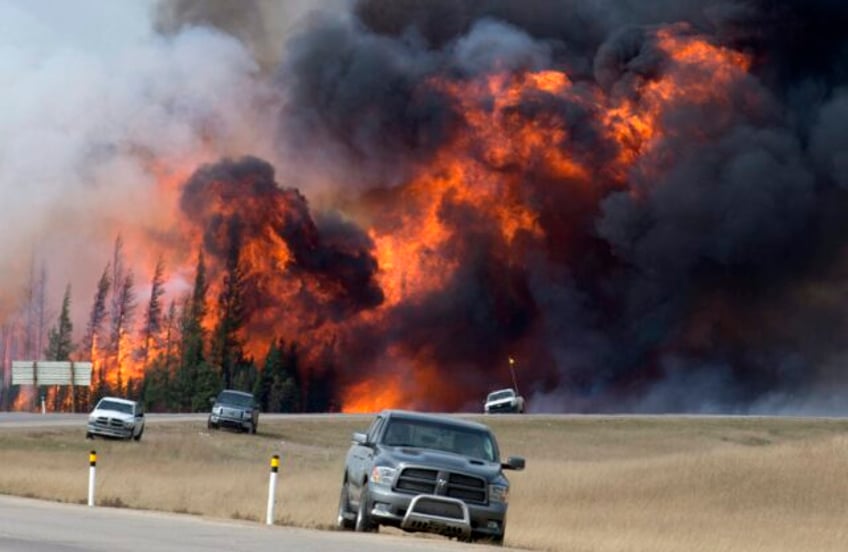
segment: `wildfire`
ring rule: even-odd
[[[223,277],[235,263],[244,282],[247,321],[241,336],[248,354],[259,360],[271,341],[282,336],[312,351],[349,347],[358,353],[351,361],[342,349],[341,370],[347,370],[339,397],[343,412],[370,412],[387,407],[460,407],[470,396],[455,372],[476,362],[469,353],[445,364],[446,353],[427,342],[427,332],[415,342],[391,328],[408,311],[446,292],[473,258],[484,258],[497,268],[485,273],[495,290],[505,290],[506,299],[493,300],[492,311],[503,315],[515,341],[521,340],[523,311],[510,307],[529,294],[523,270],[531,253],[543,251],[565,264],[583,262],[574,237],[591,234],[599,203],[610,190],[629,189],[632,171],[661,171],[663,142],[676,132],[667,118],[679,105],[727,106],[735,83],[745,78],[752,62],[748,55],[714,44],[678,24],[653,31],[649,40],[664,57],[660,68],[649,76],[639,75],[608,91],[591,82],[576,82],[563,70],[497,72],[489,75],[432,77],[419,84],[428,92],[447,95],[458,119],[441,146],[427,160],[418,160],[411,178],[376,198],[363,198],[355,210],[368,214],[364,229],[355,220],[315,218],[303,194],[279,185],[269,164],[253,158],[198,166],[205,158],[178,161],[149,160],[148,168],[165,206],[149,228],[127,235],[126,265],[136,268],[137,281],[148,281],[157,256],[166,254],[169,280],[181,279],[184,286],[164,299],[177,302],[191,279],[199,250],[203,249],[208,264],[210,305],[221,295]],[[96,336],[89,351],[95,375],[117,388],[142,379],[149,360],[161,352],[161,340],[151,339],[130,326],[118,328],[117,346],[109,351]],[[222,315],[211,307],[203,326],[211,332]],[[582,146],[582,134],[592,134],[597,148]],[[363,334],[373,338],[374,346],[357,343]],[[138,307],[136,322],[142,318],[143,301]]]
[[[747,55],[713,44],[680,25],[655,31],[655,46],[666,55],[666,68],[655,77],[638,80],[634,92],[607,94],[595,87],[577,89],[566,73],[555,70],[497,74],[466,80],[433,80],[428,85],[451,96],[464,124],[427,165],[419,167],[417,175],[395,192],[394,215],[370,228],[380,266],[380,283],[388,298],[381,309],[413,304],[445,289],[470,252],[457,243],[469,236],[469,227],[486,232],[504,258],[522,264],[528,238],[538,243],[546,238],[547,229],[541,223],[536,179],[561,189],[568,201],[598,204],[606,190],[628,186],[628,174],[638,164],[642,173],[662,168],[654,152],[672,130],[663,118],[680,105],[728,104],[728,90],[746,75],[751,63]],[[590,155],[573,147],[572,124],[556,109],[548,109],[544,106],[569,104],[578,105],[594,116],[603,136],[617,148],[615,157],[600,164]],[[397,384],[380,376],[352,384],[345,390],[343,411],[362,411],[413,403],[414,399],[400,391]],[[397,368],[412,379],[423,374],[437,374],[418,387],[440,396],[442,404],[461,405],[463,397],[445,398],[456,382],[444,380],[436,363],[416,358],[413,368]],[[556,231],[559,237],[579,234],[581,219],[564,220]],[[529,104],[537,107],[530,117],[520,108]],[[468,213],[457,227],[453,214]],[[567,251],[569,244],[559,241],[557,247]]]
[[[341,411],[345,413],[370,413],[377,412],[385,408],[390,408],[408,404],[408,397],[404,394],[396,375],[372,380],[358,382],[345,389],[345,396]]]

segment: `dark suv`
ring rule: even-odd
[[[222,427],[229,427],[255,434],[257,430],[259,409],[253,395],[249,393],[230,389],[225,389],[219,393],[217,397],[210,400],[213,404],[208,420],[208,428],[215,429]]]
[[[525,464],[524,458],[511,457],[502,462],[495,437],[486,425],[445,415],[432,415],[387,409],[376,416],[367,433],[353,433],[353,442],[347,454],[338,510],[338,528],[375,532],[380,525],[395,526],[405,531],[436,533],[466,541],[486,540],[501,545],[504,538],[509,486],[503,470],[522,470]]]

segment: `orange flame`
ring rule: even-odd
[[[305,309],[282,320],[280,313],[258,309],[253,325],[275,335],[264,335],[258,330],[244,336],[248,354],[261,359],[271,338],[293,334],[306,350],[315,345],[331,347],[338,335],[346,333],[343,324],[385,326],[394,306],[411,305],[445,289],[463,265],[462,248],[451,247],[463,237],[447,212],[469,212],[495,244],[493,249],[505,266],[524,263],[528,245],[549,239],[532,187],[555,186],[569,201],[595,203],[611,188],[628,189],[629,176],[636,166],[643,172],[663,169],[657,151],[673,131],[663,118],[679,105],[728,105],[733,84],[746,77],[752,61],[745,54],[713,44],[679,25],[653,31],[657,48],[667,56],[659,76],[638,80],[628,94],[605,91],[590,83],[576,83],[562,70],[500,72],[471,80],[433,79],[425,85],[451,98],[462,122],[448,141],[402,185],[389,191],[392,212],[373,214],[367,228],[379,266],[378,281],[386,298],[380,307],[359,313],[351,322],[326,321]],[[341,395],[342,412],[370,412],[388,407],[406,407],[429,404],[424,389],[447,405],[463,400],[455,382],[443,381],[439,368],[426,352],[408,351],[393,345],[380,358],[393,367],[351,378]],[[166,205],[155,222],[157,239],[150,240],[152,227],[126,236],[128,265],[150,267],[165,249],[170,274],[190,280],[202,236],[179,215],[180,189],[202,158],[182,160],[150,160],[148,168]],[[281,303],[290,304],[307,286],[317,297],[334,291],[300,277],[276,277],[288,273],[294,258],[285,241],[269,227],[264,234],[244,244],[240,252],[247,278],[255,278],[262,292]],[[145,371],[144,338],[135,327],[121,329],[118,351],[108,352],[95,340],[90,352],[96,380],[101,372],[112,387],[142,378]],[[531,115],[520,109],[529,101],[544,102],[562,98],[586,108],[603,139],[618,148],[601,167],[589,153],[577,151],[574,131],[562,113],[544,111]],[[209,300],[214,301],[222,287],[219,279],[210,279]],[[220,315],[212,307],[203,325],[211,331]],[[565,215],[561,224],[576,234],[582,221],[572,221]],[[149,359],[158,353],[155,338],[146,343]],[[167,242],[169,232],[179,235],[179,246]],[[18,398],[21,408],[30,400],[23,392]],[[569,256],[568,242],[556,245]],[[141,302],[136,320],[141,320],[145,304]],[[231,209],[223,202],[215,207],[222,210]]]
[[[431,86],[452,96],[466,127],[398,191],[402,212],[395,220],[370,228],[381,270],[380,281],[387,298],[383,311],[402,302],[410,303],[443,289],[464,259],[444,253],[458,236],[441,214],[446,205],[460,205],[484,214],[499,232],[508,259],[521,261],[521,245],[516,242],[518,236],[538,240],[546,238],[531,199],[526,196],[523,180],[527,167],[569,189],[572,198],[584,197],[596,202],[604,192],[599,183],[606,179],[626,188],[629,171],[638,163],[642,172],[661,169],[660,159],[653,159],[653,152],[670,131],[662,117],[678,105],[729,105],[732,85],[746,76],[752,62],[747,55],[711,43],[703,37],[692,35],[685,25],[656,30],[656,44],[667,56],[667,67],[659,77],[641,82],[633,96],[607,95],[598,88],[584,87],[578,92],[565,72],[553,70],[512,74],[500,73],[469,81],[432,81]],[[590,166],[572,150],[566,122],[557,115],[543,115],[529,119],[516,108],[533,95],[570,99],[596,114],[609,140],[619,146],[614,160],[602,167]],[[397,379],[373,376],[350,385],[345,392],[342,410],[352,412],[415,404],[415,397],[399,386]],[[397,369],[410,379],[420,377],[417,388],[450,392],[450,385],[439,385],[435,366],[422,359],[413,360],[413,368]]]

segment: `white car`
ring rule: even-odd
[[[507,388],[490,392],[484,404],[484,411],[486,414],[507,412],[519,413],[523,413],[525,407],[524,398],[517,394],[515,390],[511,388]]]
[[[87,427],[86,438],[93,438],[97,436],[114,437],[118,438],[140,440],[143,434],[145,421],[141,405],[135,401],[114,397],[104,397],[97,404],[94,409],[89,415]]]

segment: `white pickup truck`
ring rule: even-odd
[[[140,440],[144,430],[144,414],[140,403],[116,397],[104,397],[97,404],[93,411],[89,414],[86,437],[90,439],[98,436]]]
[[[499,413],[523,413],[525,409],[525,403],[524,398],[511,388],[507,388],[494,391],[489,393],[484,404],[484,413],[488,414]]]

